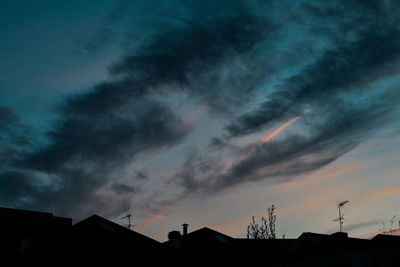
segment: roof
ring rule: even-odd
[[[391,246],[400,247],[400,236],[396,235],[379,234],[372,238],[371,240],[374,246],[377,247],[386,247]]]
[[[320,234],[314,233],[306,232],[301,234],[297,240],[293,244],[289,251],[290,258],[297,260],[306,258],[327,257],[333,255],[339,255],[345,253],[350,253],[366,249],[370,247],[369,240],[356,238],[348,237],[346,233],[335,233],[331,235]]]
[[[139,243],[144,246],[157,246],[161,244],[159,242],[146,236],[132,230],[128,228],[115,223],[97,215],[93,215],[84,220],[77,223],[72,227],[72,231],[84,235],[90,235],[95,234],[97,239],[99,234],[100,235],[114,236],[116,238],[128,239],[135,243]]]
[[[11,255],[24,253],[31,249],[40,245],[41,243],[62,231],[68,229],[72,226],[72,219],[69,218],[57,217],[50,213],[16,209],[0,207],[0,234],[1,238],[0,243],[0,253],[7,255]]]
[[[65,258],[65,255],[71,255],[69,260],[73,261],[78,259],[90,265],[97,263],[105,264],[103,262],[123,263],[127,258],[144,259],[150,253],[159,253],[161,247],[161,243],[148,237],[101,217],[96,214],[75,224],[67,231],[58,236],[55,236],[53,242],[47,242],[48,246],[43,248],[42,251],[49,255],[55,260],[60,257]],[[69,263],[75,265],[75,261]]]
[[[34,211],[0,207],[0,218],[1,216],[0,224],[11,223],[27,224],[47,222],[51,221],[52,222],[58,222],[72,225],[72,219],[63,217],[59,217],[55,216],[51,213]]]
[[[24,252],[25,257],[34,256],[41,262],[45,259],[49,262],[69,260],[70,265],[76,265],[77,261],[82,259],[91,266],[98,262],[101,266],[106,261],[123,264],[128,258],[137,261],[144,261],[149,265],[153,265],[158,261],[164,263],[168,261],[185,264],[193,262],[209,264],[216,261],[222,265],[227,265],[227,261],[237,264],[242,260],[247,265],[258,262],[259,258],[253,255],[265,255],[271,265],[286,263],[298,263],[305,266],[319,263],[327,265],[358,266],[374,262],[400,262],[400,236],[395,235],[400,230],[391,231],[393,235],[379,234],[370,240],[348,237],[347,233],[338,232],[330,235],[305,232],[296,239],[236,239],[215,230],[205,227],[184,235],[179,235],[175,238],[162,244],[144,235],[101,217],[94,215],[71,226],[71,219],[56,217],[49,213],[4,208],[0,208],[0,215],[3,232],[2,240],[5,245],[2,249],[3,254],[11,255],[10,244],[15,243],[14,249],[19,251],[20,241],[28,240],[35,241],[34,246]]]
[[[400,236],[400,229],[396,229],[387,231],[381,233],[381,235],[389,235]]]
[[[219,243],[227,243],[232,242],[233,238],[229,236],[219,232],[206,227],[199,229],[188,234],[182,237],[188,240],[197,240],[206,239],[210,241],[215,241]]]
[[[215,248],[216,246],[223,247],[232,243],[234,238],[221,233],[206,227],[205,227],[189,233],[188,234],[179,236],[179,238],[168,241],[164,243],[164,246],[177,249],[191,250],[192,249],[201,249],[203,250],[211,248]]]

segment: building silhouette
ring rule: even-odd
[[[28,251],[45,243],[50,237],[64,230],[69,229],[72,225],[72,219],[68,218],[56,217],[49,213],[4,208],[0,208],[0,253],[5,257],[12,257]]]
[[[231,264],[248,266],[254,264],[261,264],[265,266],[398,266],[400,262],[400,236],[380,234],[371,239],[352,238],[345,233],[340,232],[329,235],[313,233],[303,233],[296,239],[246,239],[234,238],[206,227],[190,232],[187,224],[183,224],[182,234],[178,231],[173,231],[168,234],[169,240],[162,243],[99,216],[95,215],[73,225],[71,219],[54,216],[48,213],[12,209],[0,208],[0,225],[1,243],[0,256],[4,262],[11,261],[13,266],[24,264],[40,264],[40,266],[109,266],[126,265],[139,266],[165,265],[180,266],[203,265],[219,265],[226,266]]]

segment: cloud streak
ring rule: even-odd
[[[310,109],[306,109],[302,114],[291,119],[285,123],[266,137],[260,142],[256,145],[258,146],[254,148],[246,155],[249,156],[255,152],[258,148],[259,147],[270,141],[278,135],[285,129],[310,111]]]

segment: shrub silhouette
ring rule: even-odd
[[[270,208],[267,209],[267,218],[263,217],[261,218],[261,222],[260,224],[256,223],[255,218],[255,216],[252,216],[252,219],[250,223],[247,227],[247,238],[250,239],[275,239],[276,237],[275,227],[276,221],[275,206],[273,203]]]

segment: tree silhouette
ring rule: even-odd
[[[394,223],[396,220],[396,215],[393,215],[392,219],[390,221],[390,228],[386,228],[386,225],[384,221],[382,224],[383,227],[378,229],[380,232],[385,233],[393,234],[394,231],[393,226],[394,228]],[[400,220],[399,223],[400,225]]]
[[[275,239],[276,237],[275,225],[276,223],[275,206],[273,203],[270,208],[267,209],[267,218],[263,217],[261,218],[261,222],[260,224],[256,223],[255,218],[253,215],[250,223],[247,227],[247,238],[250,239]]]

